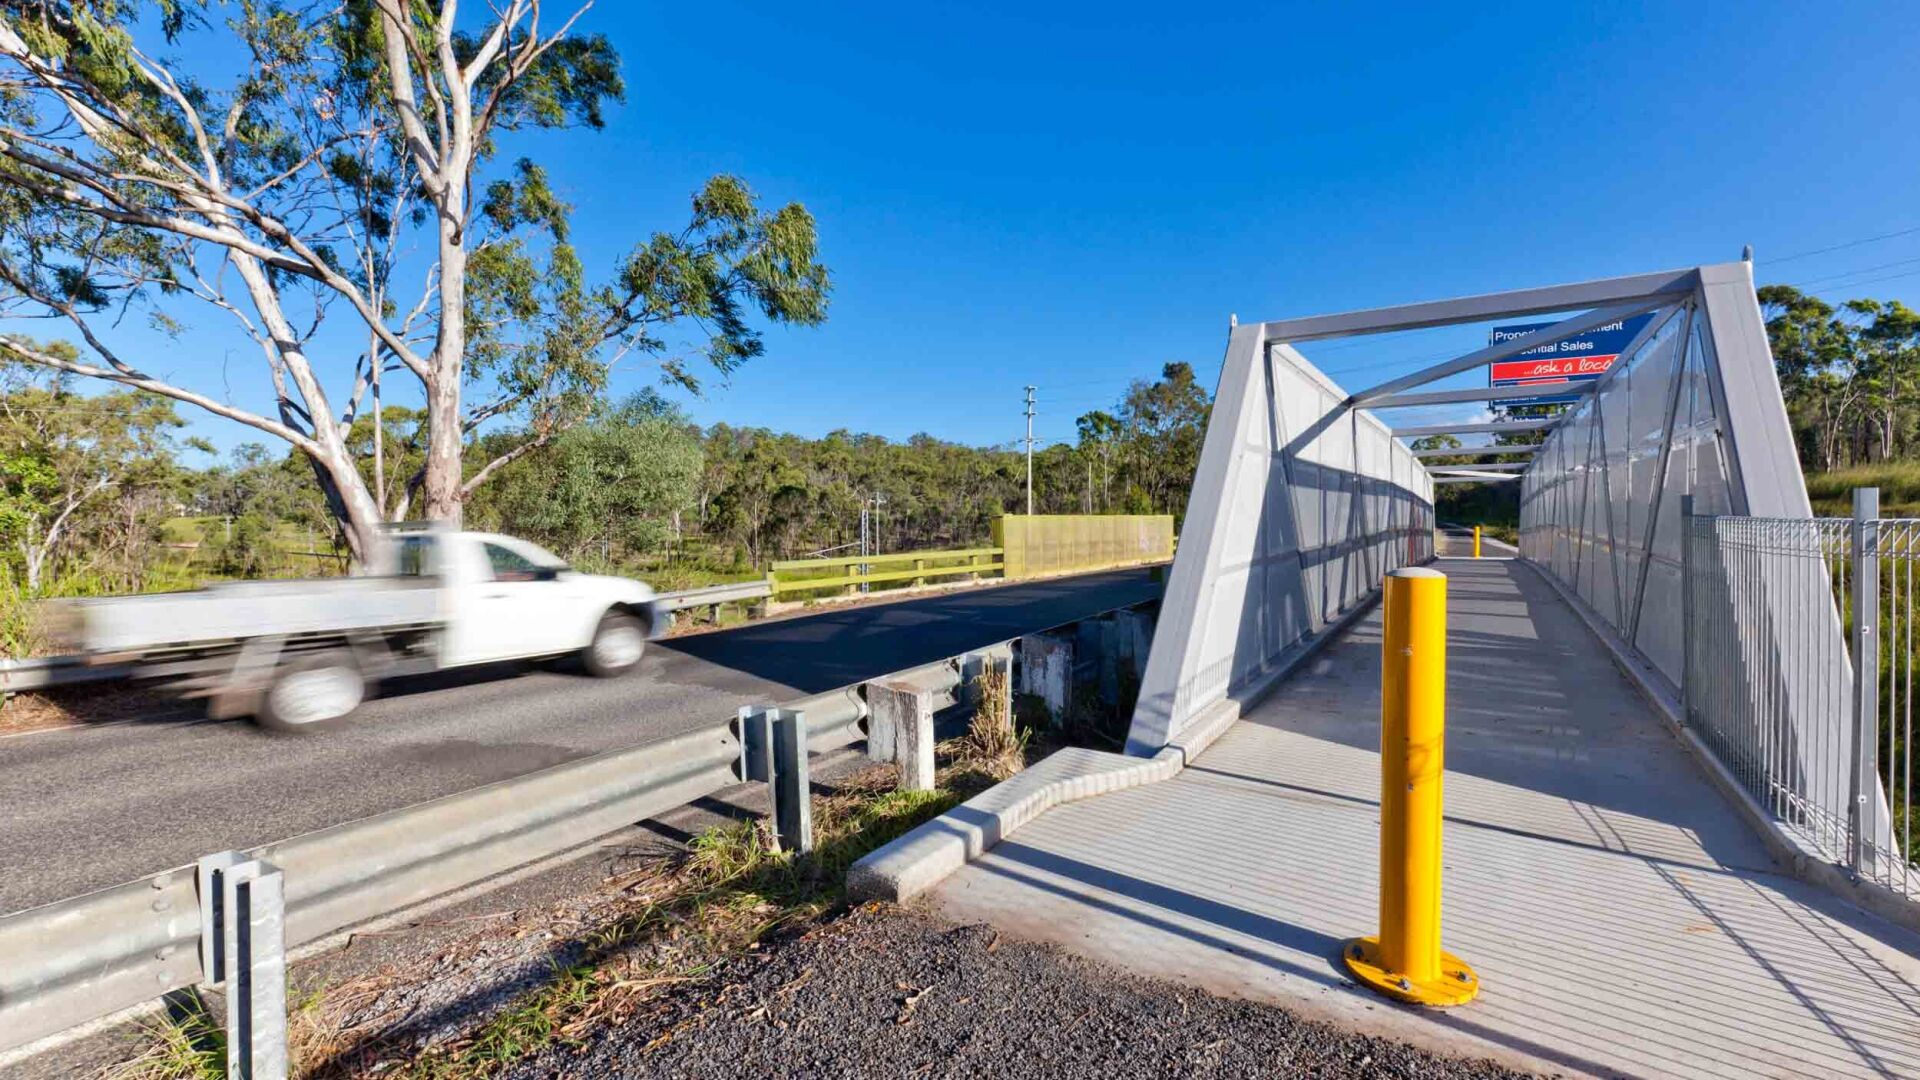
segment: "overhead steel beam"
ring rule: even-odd
[[[1457,456],[1494,456],[1508,454],[1535,454],[1543,448],[1541,443],[1517,446],[1482,446],[1445,449],[1415,450],[1412,455],[1418,459]]]
[[[1657,299],[1656,305],[1678,301],[1693,293],[1701,281],[1698,268],[1683,269],[1453,299],[1269,322],[1263,325],[1270,340],[1295,344],[1328,338],[1460,324],[1502,317],[1525,316]]]
[[[1440,477],[1432,478],[1429,482],[1435,485],[1475,483],[1484,483],[1504,481],[1517,481],[1522,479],[1521,475],[1515,474],[1493,474],[1485,476],[1469,477],[1458,476]]]
[[[1494,471],[1506,471],[1523,470],[1531,466],[1531,462],[1515,462],[1511,463],[1489,463],[1454,465],[1427,465],[1429,473],[1436,476],[1452,472],[1489,470]]]
[[[1411,438],[1450,434],[1495,433],[1514,433],[1528,431],[1546,430],[1555,426],[1561,421],[1559,417],[1549,419],[1537,420],[1447,423],[1396,428],[1391,432],[1394,436]]]
[[[1435,391],[1420,391],[1390,394],[1384,397],[1368,401],[1364,407],[1376,410],[1389,408],[1490,401],[1505,401],[1528,398],[1583,396],[1593,391],[1598,381],[1589,381],[1562,385],[1557,384],[1522,386],[1476,387]]]
[[[1349,407],[1368,407],[1381,398],[1454,374],[1502,360],[1542,345],[1549,344],[1683,300],[1686,296],[1660,295],[1597,308],[1567,318],[1534,332],[1493,344],[1456,358],[1380,384],[1351,396],[1347,403]]]

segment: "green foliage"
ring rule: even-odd
[[[735,550],[754,565],[857,543],[862,503],[871,507],[880,552],[981,546],[989,540],[991,519],[1008,508],[1025,510],[1025,454],[1011,448],[975,448],[917,435],[902,443],[837,430],[817,439],[717,424],[706,433],[706,465],[698,493],[699,527],[707,538]],[[1166,364],[1159,381],[1136,380],[1113,412],[1093,411],[1080,418],[1077,444],[1060,443],[1036,450],[1033,462],[1036,513],[1183,513],[1211,402],[1186,363]]]
[[[183,476],[174,459],[178,449],[171,434],[182,424],[168,402],[136,391],[82,396],[50,372],[0,361],[0,563],[35,593],[60,573],[87,571],[116,573],[130,583],[138,580],[152,532],[181,488]],[[56,352],[72,350],[57,344],[34,347]]]
[[[738,177],[714,176],[691,195],[688,220],[676,230],[633,233],[631,252],[608,265],[590,268],[571,242],[571,210],[533,157],[510,157],[512,133],[602,126],[625,91],[616,50],[605,36],[575,32],[571,19],[540,20],[538,4],[466,10],[454,28],[450,5],[399,4],[397,16],[365,0],[330,5],[226,4],[160,0],[157,42],[149,5],[111,1],[28,3],[8,5],[24,43],[0,49],[0,315],[61,319],[81,330],[86,349],[60,356],[0,344],[0,352],[83,376],[159,389],[281,439],[314,460],[313,474],[357,549],[365,547],[381,513],[398,506],[444,518],[507,465],[597,413],[612,364],[645,357],[671,382],[696,390],[710,368],[722,377],[764,352],[763,324],[817,325],[825,319],[831,283],[812,216],[798,203],[764,205]],[[130,311],[168,333],[211,331],[188,314],[212,315],[265,357],[276,400],[269,414],[244,413],[218,390],[196,394],[145,374],[98,332]],[[414,379],[429,412],[396,441],[371,380]],[[345,339],[367,342],[359,355],[317,335],[322,323],[358,318]],[[668,343],[691,335],[699,343],[682,352]],[[362,423],[363,400],[382,416]],[[484,462],[461,460],[484,443]],[[175,71],[171,52],[195,58]]]
[[[156,1018],[142,1023],[148,1038],[145,1051],[111,1073],[113,1080],[220,1080],[227,1075],[226,1062],[227,1045],[225,1028],[221,1020],[213,1015],[195,991],[170,997],[167,1011]]]
[[[1920,437],[1920,314],[1897,301],[1855,299],[1836,306],[1786,285],[1758,289],[1776,368],[1804,465],[1808,470],[1830,472],[1860,463],[1892,461],[1912,454]]]
[[[623,566],[668,544],[680,514],[692,508],[702,465],[701,441],[680,412],[656,393],[644,392],[558,437],[546,452],[523,461],[482,492],[471,509],[476,521],[535,540],[573,561],[589,557],[606,567]]]

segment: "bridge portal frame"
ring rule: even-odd
[[[1717,462],[1724,474],[1723,513],[1808,518],[1811,512],[1767,343],[1749,261],[1732,262],[1420,303],[1238,325],[1232,331],[1155,643],[1129,734],[1128,751],[1147,755],[1176,742],[1180,732],[1214,710],[1248,705],[1369,599],[1390,565],[1366,564],[1367,587],[1303,618],[1272,605],[1297,600],[1316,562],[1330,558],[1328,537],[1304,535],[1305,512],[1319,488],[1302,491],[1298,476],[1332,430],[1382,427],[1395,436],[1385,461],[1354,462],[1352,483],[1386,483],[1413,498],[1430,520],[1434,485],[1517,480],[1527,503],[1541,496],[1541,477],[1576,469],[1589,490],[1597,480],[1607,496],[1596,514],[1583,491],[1574,548],[1604,547],[1614,561],[1635,532],[1643,554],[1652,550],[1667,502],[1693,490],[1692,474],[1668,491],[1678,384],[1692,372],[1710,399]],[[1577,403],[1562,416],[1534,421],[1437,423],[1387,427],[1372,410],[1456,401],[1512,400],[1494,391],[1419,391],[1420,386],[1650,311],[1654,314],[1605,375],[1582,389]],[[1346,395],[1294,348],[1311,342],[1548,314],[1564,316],[1553,324]],[[1656,447],[1606,448],[1571,467],[1566,426],[1603,411],[1614,383],[1649,346],[1680,342]],[[1399,441],[1431,434],[1547,432],[1523,472],[1425,463]],[[1633,572],[1631,613],[1623,573],[1610,575],[1614,604],[1591,604],[1632,645],[1641,626],[1651,556]],[[1631,491],[1613,474],[1629,461],[1658,461],[1652,489]],[[1646,499],[1648,512],[1616,521],[1614,493]],[[1288,392],[1323,404],[1316,417],[1291,414]],[[1341,542],[1365,544],[1365,525],[1348,518],[1346,527],[1363,531]],[[1417,475],[1396,471],[1403,456]],[[1756,653],[1774,648],[1771,641],[1755,641]],[[1554,575],[1553,559],[1533,559]],[[1249,584],[1255,566],[1266,580]],[[1662,604],[1680,591],[1661,590]]]

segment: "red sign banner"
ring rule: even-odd
[[[1510,385],[1542,385],[1580,381],[1596,378],[1607,371],[1618,355],[1594,355],[1543,358],[1497,362],[1491,365],[1490,384],[1495,386]]]

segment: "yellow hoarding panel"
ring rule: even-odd
[[[1004,550],[1005,577],[1009,579],[1078,572],[1118,566],[1170,561],[1174,546],[1172,515],[1004,515],[994,521],[994,546]]]

